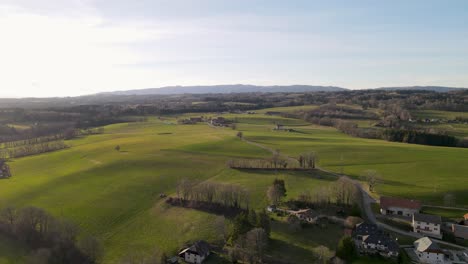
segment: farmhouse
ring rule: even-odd
[[[468,226],[464,225],[452,224],[452,231],[455,237],[459,239],[463,239],[468,240]]]
[[[436,264],[450,263],[448,258],[448,254],[439,247],[438,244],[432,241],[429,237],[424,237],[419,239],[414,242],[414,251],[417,257],[418,257],[419,263]]]
[[[310,209],[301,209],[303,210],[294,211],[291,213],[300,219],[302,221],[309,223],[314,223],[316,222],[318,218],[318,214],[312,210]]]
[[[382,196],[380,199],[380,205],[381,209],[380,210],[381,214],[386,215],[398,215],[410,217],[415,213],[419,213],[421,206],[421,202],[416,200],[411,200],[400,198],[386,197]]]
[[[194,123],[202,122],[203,120],[203,118],[201,117],[190,117],[190,121]]]
[[[354,241],[357,248],[361,254],[378,254],[384,257],[398,257],[399,253],[399,246],[397,242],[388,235],[378,228],[377,225],[368,223],[359,223],[355,228],[352,233],[352,237]]]
[[[215,117],[217,118],[213,118],[210,120],[210,124],[214,126],[227,126],[232,123],[231,121],[226,119],[223,117]]]
[[[179,257],[183,258],[185,262],[190,263],[196,263],[198,264],[203,262],[210,254],[210,247],[208,243],[204,241],[198,241],[191,246],[183,250],[179,253]]]
[[[440,216],[423,214],[419,213],[415,213],[413,216],[412,220],[413,232],[417,233],[421,233],[431,237],[442,238],[441,231],[442,220]]]

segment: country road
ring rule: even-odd
[[[422,235],[417,233],[405,231],[386,224],[378,221],[372,209],[371,203],[376,203],[376,201],[368,192],[362,185],[359,181],[353,180],[355,185],[361,193],[361,208],[364,212],[365,216],[365,219],[371,223],[377,224],[380,227],[386,230],[391,231],[403,235],[413,237],[417,239],[423,237]],[[273,154],[279,154],[288,159],[293,159],[295,158],[285,155],[281,154],[271,148],[270,148],[259,143],[248,140],[246,138],[242,138],[243,141],[247,143],[258,147],[267,150]],[[439,243],[456,248],[464,250],[468,250],[468,248],[455,244],[437,239],[431,238]],[[316,169],[325,172],[339,178],[347,175],[341,175],[337,173],[324,169],[320,167],[316,167]],[[451,208],[439,206],[441,207],[433,206],[439,208]],[[347,176],[348,178],[352,179],[351,177]],[[461,209],[460,207],[456,209]]]

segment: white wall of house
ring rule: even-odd
[[[429,264],[440,264],[449,263],[445,257],[445,255],[441,253],[424,252],[420,252],[416,251],[415,252],[419,259],[420,263]]]
[[[413,232],[418,233],[426,234],[426,235],[439,238],[441,237],[441,227],[439,224],[429,223],[421,221],[414,221],[414,218],[412,223],[413,227]]]
[[[390,207],[386,209],[382,208],[381,208],[380,212],[384,215],[400,215],[410,217],[412,217],[414,213],[418,213],[420,211],[416,209],[403,208],[397,207]]]
[[[195,254],[189,253],[191,252],[186,252],[184,258],[184,260],[188,263],[195,263],[199,264],[202,263],[205,258]]]

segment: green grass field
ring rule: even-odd
[[[298,173],[246,171],[228,169],[225,165],[227,160],[238,157],[247,158],[270,157],[269,151],[248,144],[235,137],[237,131],[227,128],[212,128],[205,124],[189,125],[174,125],[176,119],[172,116],[162,122],[151,117],[149,122],[106,126],[104,134],[85,137],[67,142],[72,148],[50,153],[13,160],[10,164],[14,176],[10,179],[0,181],[0,207],[11,205],[19,207],[31,205],[43,208],[58,216],[72,220],[80,226],[83,235],[92,234],[101,239],[106,249],[104,263],[114,263],[129,252],[140,252],[149,253],[158,250],[174,254],[185,241],[199,239],[213,240],[218,237],[211,224],[220,216],[193,210],[170,207],[159,198],[160,193],[174,194],[177,180],[187,178],[201,182],[206,181],[227,182],[241,185],[249,189],[253,208],[261,209],[268,204],[265,195],[266,189],[276,177],[286,179],[289,198],[296,196],[302,191],[329,183],[333,179],[322,173]],[[460,206],[468,206],[468,174],[468,149],[423,146],[364,139],[350,137],[331,128],[309,125],[300,120],[290,119],[258,113],[254,115],[226,115],[230,118],[237,118],[237,129],[243,132],[246,138],[288,155],[294,156],[307,151],[318,152],[320,167],[337,172],[342,171],[357,178],[365,169],[376,169],[385,181],[377,189],[380,194],[400,196],[422,199],[427,203],[441,204],[443,193],[454,193]],[[287,233],[281,224],[275,224],[272,235],[274,241],[273,248],[293,244],[284,253],[309,259],[313,254],[313,250],[323,238],[313,231],[293,236]],[[293,128],[298,132],[273,131],[273,122],[280,122]],[[332,230],[337,238],[324,244],[331,249],[337,243],[339,230]],[[8,250],[8,245],[0,246],[0,255]],[[13,255],[23,255],[25,250],[13,251]],[[10,263],[7,255],[0,262]],[[116,145],[121,146],[121,152],[114,150]]]

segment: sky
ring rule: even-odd
[[[444,86],[468,87],[468,0],[444,0],[340,1],[288,0],[79,0],[0,0],[0,97],[31,97],[74,96],[109,91],[138,89],[177,85],[251,84],[262,85],[288,85],[292,84],[331,85],[356,89],[389,86],[436,85]]]

